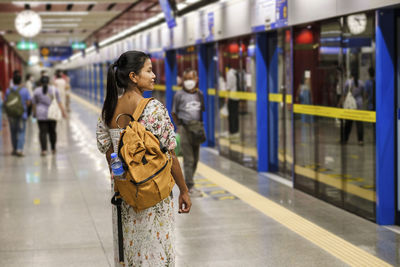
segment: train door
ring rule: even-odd
[[[238,38],[222,41],[217,44],[217,62],[215,84],[217,89],[216,94],[218,97],[215,102],[215,141],[220,153],[230,159],[238,162],[245,166],[256,169],[258,160],[257,149],[257,145],[256,104],[255,68],[254,47],[254,38],[250,36]]]
[[[294,70],[293,80],[295,143],[295,149],[294,183],[295,187],[310,193],[322,199],[360,215],[371,220],[375,220],[376,195],[375,184],[376,149],[375,132],[375,117],[375,81],[374,77],[375,59],[375,12],[345,16],[294,28]],[[352,23],[355,19],[363,22],[363,27],[355,30]],[[354,105],[349,107],[347,99],[354,100]]]
[[[275,92],[270,94],[270,101],[271,115],[277,119],[277,128],[278,133],[277,137],[279,141],[274,143],[277,144],[277,149],[272,149],[270,150],[276,154],[271,157],[273,167],[270,163],[270,168],[273,172],[275,170],[283,177],[290,180],[292,179],[293,153],[292,128],[292,90],[291,79],[292,75],[291,52],[291,34],[290,30],[282,30],[278,32],[277,39],[278,71],[277,76],[276,88],[270,88],[271,92],[273,90]],[[275,145],[272,143],[271,147]]]

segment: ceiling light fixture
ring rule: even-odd
[[[102,47],[118,39],[125,37],[131,33],[147,26],[151,24],[156,22],[161,19],[164,18],[164,14],[162,13],[157,14],[157,15],[129,28],[124,31],[119,33],[104,40],[99,43],[100,46]]]
[[[70,57],[70,59],[71,61],[81,56],[81,53],[77,53],[73,55]]]
[[[44,5],[48,4],[55,5],[66,5],[71,4],[71,0],[70,2],[64,1],[12,1],[12,4],[15,5],[19,6],[23,6],[26,4],[28,4],[32,6]],[[76,5],[86,5],[97,4],[97,2],[95,1],[73,1],[73,4]]]
[[[181,10],[187,7],[189,5],[185,3],[180,3],[177,5],[177,9],[180,10]]]
[[[88,15],[89,13],[90,12],[82,11],[77,11],[65,12],[61,11],[61,12],[54,11],[52,12],[39,12],[40,15],[45,16],[79,16]]]
[[[59,18],[55,19],[45,18],[47,19],[42,19],[42,22],[80,22],[83,20],[80,18]]]
[[[115,7],[116,3],[111,3],[107,8],[108,12],[109,11],[113,8]]]
[[[76,27],[79,25],[75,23],[65,23],[63,24],[43,24],[42,27],[47,27],[45,28],[52,27]]]
[[[189,4],[193,4],[201,1],[199,0],[186,0],[185,4],[186,3]]]

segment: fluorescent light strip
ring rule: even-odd
[[[89,53],[95,50],[95,48],[96,47],[92,46],[90,47],[86,49],[85,48],[85,53]]]
[[[151,24],[151,23],[155,23],[156,21],[161,19],[164,17],[163,13],[160,13],[148,19],[136,25],[135,25],[120,33],[102,41],[99,44],[101,47],[106,45],[116,40],[124,37],[133,32]]]
[[[44,11],[46,12],[38,12],[40,15],[45,16],[78,16],[87,15],[90,13],[86,11],[78,11],[62,12],[64,11],[58,12],[56,11],[52,12],[48,12]]]
[[[83,20],[80,18],[56,18],[54,19],[46,18],[41,20],[43,21],[41,22],[80,22]]]
[[[199,2],[200,2],[200,0],[186,0],[185,3],[189,4],[193,4]]]
[[[77,53],[70,57],[70,59],[71,61],[75,59],[76,59],[81,56],[81,55],[80,51],[79,53]]]
[[[77,24],[71,23],[69,24],[43,24],[42,27],[66,27],[70,28],[68,27],[76,27],[79,25]]]
[[[104,40],[99,43],[99,46],[102,47],[116,40],[124,37],[133,32],[151,24],[156,22],[156,21],[161,19],[164,18],[164,14],[162,12],[138,24],[131,27],[124,31],[119,33],[119,34],[112,36],[107,39]],[[177,7],[179,11],[180,10],[187,7],[188,5],[196,3],[200,1],[201,0],[188,0],[184,3],[180,3]],[[89,47],[91,48],[85,49],[86,53],[88,53],[92,51],[94,51],[94,47]],[[71,60],[75,59],[71,57]]]
[[[26,4],[28,4],[32,6],[43,5],[49,4],[54,5],[66,5],[70,4],[79,5],[86,5],[97,4],[97,2],[95,1],[77,1],[71,2],[73,1],[68,2],[64,1],[12,1],[12,4],[15,5],[19,6],[23,6]]]
[[[180,10],[181,10],[187,7],[188,5],[185,3],[180,3],[177,5],[177,9]]]

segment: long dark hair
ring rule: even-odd
[[[49,77],[47,76],[42,76],[40,80],[40,82],[42,87],[42,91],[44,95],[47,94],[48,90]]]
[[[143,67],[146,60],[150,58],[150,56],[142,52],[138,51],[129,51],[122,54],[117,61],[110,65],[108,69],[107,82],[107,88],[106,95],[102,110],[102,116],[106,125],[110,126],[110,123],[113,117],[118,100],[118,88],[122,88],[127,89],[130,82],[132,82],[129,77],[129,73],[134,72],[137,76]]]

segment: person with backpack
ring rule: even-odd
[[[13,148],[12,155],[21,157],[24,156],[23,151],[25,141],[26,121],[28,117],[28,108],[31,104],[31,97],[27,88],[22,85],[22,77],[20,72],[14,71],[13,76],[13,86],[7,89],[5,96],[4,105],[5,111],[7,115],[9,123],[12,145]]]
[[[173,99],[172,116],[178,128],[178,131],[181,137],[181,146],[183,157],[185,180],[188,187],[190,195],[193,197],[198,197],[202,196],[201,192],[194,187],[194,182],[193,178],[196,170],[199,158],[200,145],[205,141],[205,135],[202,117],[202,113],[205,109],[204,104],[204,97],[201,91],[196,88],[198,80],[197,72],[192,69],[186,69],[183,74],[183,90],[176,92]]]
[[[129,51],[122,54],[115,63],[111,64],[108,70],[107,83],[107,92],[102,111],[102,115],[98,121],[96,133],[98,149],[105,154],[110,168],[111,153],[118,153],[120,160],[125,162],[124,169],[126,176],[125,180],[111,179],[114,206],[112,210],[114,245],[114,254],[115,266],[175,266],[174,221],[174,206],[172,197],[170,193],[175,181],[180,191],[178,213],[188,213],[192,205],[179,163],[174,152],[176,145],[174,128],[166,109],[158,100],[144,98],[143,93],[154,89],[155,76],[152,70],[151,58],[146,54],[139,51]],[[166,164],[159,164],[158,158],[167,158]],[[139,197],[147,194],[148,199],[143,199]],[[161,195],[161,200],[155,204],[153,199],[160,199]],[[164,174],[162,181],[157,174]],[[147,205],[146,201],[151,201],[152,205]],[[141,177],[147,177],[143,181]]]

